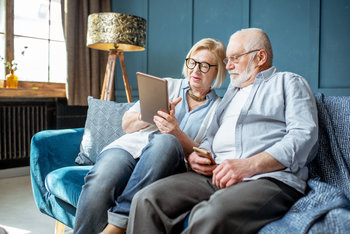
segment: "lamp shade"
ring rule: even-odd
[[[146,31],[146,20],[140,17],[131,15],[116,13],[109,12],[105,13],[93,13],[88,16],[87,44],[88,47],[101,50],[105,50],[118,49],[124,51],[140,51],[145,49]]]

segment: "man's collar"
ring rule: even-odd
[[[275,66],[271,66],[270,68],[260,72],[257,74],[256,79],[261,79],[265,80],[270,78],[273,74],[277,72],[277,70]]]

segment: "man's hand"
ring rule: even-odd
[[[243,159],[228,159],[223,161],[213,172],[212,183],[219,188],[226,188],[231,186],[240,182],[245,178],[249,178],[255,175],[260,174],[281,170],[287,168],[269,154],[265,152],[261,152],[251,157]]]
[[[211,165],[211,161],[207,158],[204,156],[200,156],[201,153],[196,152],[194,151],[189,155],[187,159],[191,167],[196,173],[208,176],[210,176],[213,174],[213,170],[218,166],[216,165]]]
[[[252,171],[252,166],[249,159],[226,159],[228,160],[224,160],[220,165],[219,164],[213,172],[212,183],[218,187],[220,189],[229,187],[242,181],[244,177],[245,178],[248,178],[254,175]]]

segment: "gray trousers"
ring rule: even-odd
[[[172,233],[192,233],[196,234],[215,233],[225,234],[230,233],[255,233],[266,224],[282,217],[302,194],[294,189],[275,179],[267,178],[246,182],[242,182],[225,189],[219,189],[211,183],[211,177],[207,177],[193,172],[187,172],[162,179],[143,189],[136,194],[132,202],[127,230],[127,233],[143,234]],[[189,212],[188,226],[184,229],[184,221]]]

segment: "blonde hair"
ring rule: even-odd
[[[212,88],[216,88],[220,87],[223,83],[226,77],[226,72],[225,65],[222,60],[226,57],[226,49],[224,44],[220,41],[210,38],[204,38],[199,41],[191,48],[186,57],[186,58],[190,58],[192,54],[200,50],[204,49],[208,50],[213,53],[217,61],[217,74],[216,79]],[[185,62],[183,67],[183,71],[182,72],[185,77],[188,78],[189,74],[189,72]]]

